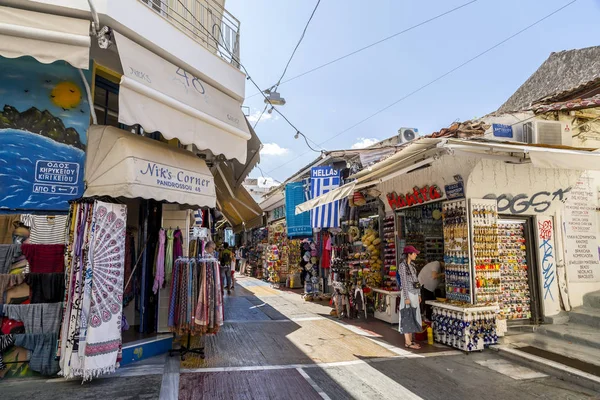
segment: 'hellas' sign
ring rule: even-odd
[[[443,197],[443,192],[435,185],[430,186],[425,186],[421,188],[416,186],[413,188],[413,192],[410,192],[405,195],[398,195],[394,192],[387,194],[388,203],[393,210],[414,206],[440,199]]]

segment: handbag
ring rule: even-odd
[[[412,333],[421,332],[422,329],[420,325],[418,324],[416,316],[417,309],[408,305],[400,310],[400,328],[401,333]]]

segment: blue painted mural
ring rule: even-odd
[[[31,58],[8,59],[0,57],[0,212],[12,210],[41,211],[68,211],[68,201],[82,196],[83,190],[86,133],[90,119],[90,110],[84,85],[79,71],[65,62],[60,61],[52,64],[42,64]],[[85,71],[86,79],[90,81],[90,71]]]

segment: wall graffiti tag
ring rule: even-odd
[[[529,212],[538,213],[542,213],[548,210],[554,201],[559,201],[564,202],[566,199],[566,194],[571,191],[571,186],[563,189],[559,189],[553,192],[545,191],[538,192],[530,196],[524,193],[516,194],[518,195],[508,194],[502,194],[498,196],[492,193],[488,194],[483,197],[485,199],[494,199],[497,201],[498,213],[523,214]]]
[[[543,286],[543,297],[545,301],[549,296],[552,301],[555,300],[551,291],[552,285],[555,279],[554,256],[553,251],[553,247],[551,242],[552,238],[553,228],[551,220],[538,221],[538,228],[540,244],[539,247],[541,250],[543,255],[542,260],[542,272],[544,281]]]

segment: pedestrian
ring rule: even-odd
[[[227,293],[230,294],[231,292],[231,265],[233,257],[230,249],[229,248],[229,244],[225,242],[222,250],[219,257],[220,269],[221,280],[222,286],[222,292],[224,292],[224,289],[227,288]]]
[[[239,251],[240,253],[240,274],[245,275],[246,275],[246,270],[248,255],[248,250],[246,246],[242,245]]]
[[[237,266],[238,260],[238,250],[235,249],[235,247],[231,249],[232,253],[231,270],[231,275],[230,288],[233,290],[235,286],[235,274]]]
[[[413,246],[404,246],[403,252],[404,256],[399,266],[397,275],[398,285],[401,289],[399,332],[405,335],[405,347],[413,349],[421,349],[420,345],[414,342],[413,338],[413,334],[422,331],[422,325],[420,309],[420,304],[421,298],[420,294],[421,288],[414,263],[413,263],[420,251]]]

